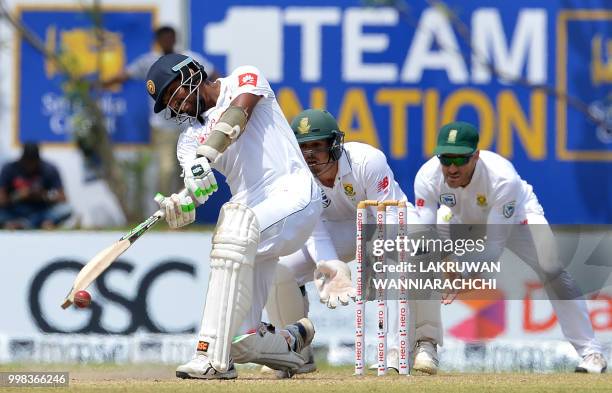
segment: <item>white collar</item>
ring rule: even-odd
[[[220,85],[219,91],[219,95],[216,102],[214,106],[205,111],[202,115],[202,117],[206,120],[209,115],[216,109],[217,109],[220,103],[222,103],[225,97],[227,88],[227,84],[225,82],[224,78],[219,78],[214,82],[218,81]]]

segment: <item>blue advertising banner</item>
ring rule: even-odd
[[[43,40],[46,50],[57,53],[77,77],[91,79],[95,77],[105,80],[119,73],[127,64],[138,56],[151,50],[152,33],[154,22],[154,8],[123,7],[103,8],[102,31],[96,30],[92,17],[80,7],[34,6],[21,6],[17,10],[25,26]],[[73,118],[78,109],[67,97],[61,86],[67,79],[59,67],[23,39],[18,38],[16,67],[19,86],[17,103],[16,142],[34,141],[42,143],[59,143],[70,142],[75,128]],[[114,143],[140,144],[149,142],[149,99],[141,81],[130,81],[97,95],[106,123],[106,127]]]
[[[289,119],[306,107],[326,108],[336,116],[348,139],[365,142],[383,150],[402,187],[412,200],[414,174],[433,153],[439,126],[450,121],[463,120],[478,124],[481,139],[480,148],[494,151],[510,159],[522,177],[534,187],[549,220],[554,223],[612,223],[612,10],[605,0],[590,1],[587,5],[569,1],[536,2],[523,0],[509,2],[464,0],[460,1],[369,1],[387,6],[368,7],[356,0],[323,1],[319,0],[267,0],[255,3],[239,0],[229,0],[222,2],[191,1],[191,43],[194,50],[203,52],[222,72],[228,73],[241,64],[257,65],[271,82],[282,108]]]

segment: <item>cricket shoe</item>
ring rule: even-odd
[[[394,370],[394,371],[399,373],[399,352],[397,348],[390,348],[388,351],[386,359],[387,370]],[[377,370],[378,368],[378,363],[374,363],[368,368],[371,370]]]
[[[437,353],[436,344],[430,341],[422,340],[417,342],[415,359],[414,360],[413,370],[432,375],[436,374],[438,370],[439,363]]]
[[[304,357],[306,351],[310,345],[315,335],[315,330],[311,321],[307,318],[303,318],[294,323],[286,326],[277,332],[286,338],[287,343],[292,351],[297,353]],[[300,368],[294,370],[284,369],[286,370],[274,369],[264,366],[261,370],[263,373],[272,371],[276,374],[277,378],[290,378],[299,372]],[[312,363],[314,364],[314,359]]]
[[[592,353],[583,357],[582,361],[575,367],[575,372],[580,373],[604,373],[607,368],[607,363],[602,353]]]
[[[315,334],[314,326],[310,320],[305,317],[292,324],[285,326],[284,330],[289,332],[289,334],[295,339],[293,343],[290,342],[294,340],[287,340],[293,351],[298,353],[305,357],[309,353],[311,356],[313,352],[307,352],[313,339]],[[302,371],[301,373],[316,371],[316,366],[314,363],[314,357],[312,356],[306,361],[312,360],[311,366],[308,367],[308,363],[306,363],[296,371],[284,370],[276,370],[276,375],[278,379],[286,378],[290,378],[294,375],[300,373],[299,370],[308,370],[310,367],[311,371]]]
[[[292,343],[292,348],[291,348],[294,352],[301,353],[306,347],[310,346],[315,334],[315,330],[313,325],[311,321],[307,318],[302,318],[295,323],[285,326],[284,330],[288,331],[296,340]]]
[[[207,356],[201,354],[197,354],[187,363],[177,367],[176,372],[176,377],[184,379],[237,379],[237,373],[232,361],[227,372],[219,372],[213,368]]]
[[[314,372],[317,368],[314,358],[314,352],[311,345],[305,347],[301,353],[303,357],[307,360],[304,365],[298,369],[297,374],[305,374]]]
[[[314,353],[311,346],[309,345],[301,351],[301,355],[306,359],[306,363],[297,370],[294,374],[305,374],[314,372],[317,368],[314,359]],[[267,366],[262,366],[261,373],[266,374],[270,374],[274,373],[278,378],[287,378],[288,374],[284,371],[279,370],[275,370]]]

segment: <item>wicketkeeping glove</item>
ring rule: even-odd
[[[339,303],[343,305],[348,305],[350,299],[355,299],[356,295],[356,290],[352,285],[350,270],[346,263],[338,260],[330,260],[328,261],[322,261],[318,262],[314,274],[314,282],[319,294],[321,302],[325,304],[330,308],[335,308]]]
[[[188,189],[198,202],[200,204],[204,204],[209,197],[213,193],[218,190],[217,182],[210,166],[208,159],[205,157],[199,157],[186,166],[185,170],[184,185]]]
[[[191,197],[182,195],[174,194],[167,198],[159,197],[161,194],[155,197],[156,202],[165,210],[165,218],[170,228],[175,229],[189,224],[195,221],[195,206]]]

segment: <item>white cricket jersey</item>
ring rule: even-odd
[[[205,143],[214,125],[236,97],[244,93],[251,93],[262,97],[253,111],[245,129],[241,135],[211,166],[224,175],[232,193],[232,201],[249,205],[262,199],[278,179],[286,175],[309,172],[308,168],[294,135],[282,111],[268,82],[258,69],[252,66],[240,66],[227,77],[217,79],[221,83],[219,96],[216,105],[203,114],[205,124],[189,127],[180,137],[177,149],[177,155],[183,169],[191,160],[196,159],[196,150],[199,145]]]
[[[365,200],[375,200],[379,201],[390,200],[398,200],[407,201],[407,197],[394,179],[394,175],[386,160],[385,155],[379,150],[369,145],[356,142],[349,142],[344,144],[344,151],[338,163],[338,172],[333,187],[327,187],[319,183],[323,193],[323,208],[322,220],[337,221],[354,220],[358,202]],[[388,222],[395,222],[396,218],[388,215],[387,219],[394,220]],[[408,203],[408,209],[414,210],[413,206]],[[375,208],[371,210],[372,214]]]
[[[369,145],[356,142],[349,142],[344,144],[344,151],[338,162],[338,170],[333,187],[326,187],[317,180],[322,192],[323,212],[321,216],[321,220],[306,243],[305,247],[313,262],[321,260],[341,259],[348,261],[353,259],[355,250],[355,224],[357,205],[360,201],[369,200],[375,200],[379,201],[392,200],[405,201],[407,205],[407,215],[406,220],[408,224],[420,223],[415,207],[407,201],[407,197],[395,180],[394,175],[387,162],[385,155],[379,150]],[[397,224],[397,213],[395,209],[387,209],[386,224]],[[369,222],[374,223],[376,207],[370,207],[368,212]]]
[[[466,187],[451,188],[445,183],[439,159],[435,156],[421,167],[415,178],[415,194],[417,210],[424,224],[436,224],[438,205],[443,206],[450,211],[442,216],[442,223],[457,224],[486,224],[486,241],[484,253],[463,254],[464,260],[498,260],[512,231],[512,225],[489,225],[493,224],[511,224],[526,223],[526,214],[533,213],[543,215],[543,211],[530,185],[522,179],[508,160],[493,152],[481,150],[471,181]]]
[[[525,212],[538,212],[543,213],[531,186],[519,176],[514,167],[508,160],[497,154],[489,151],[481,150],[471,181],[466,187],[451,188],[446,184],[442,173],[441,164],[437,157],[433,157],[422,166],[416,175],[414,188],[417,211],[425,223],[432,224],[436,222],[436,212],[439,205],[449,207],[454,221],[466,224],[506,224],[515,223],[524,216]]]

